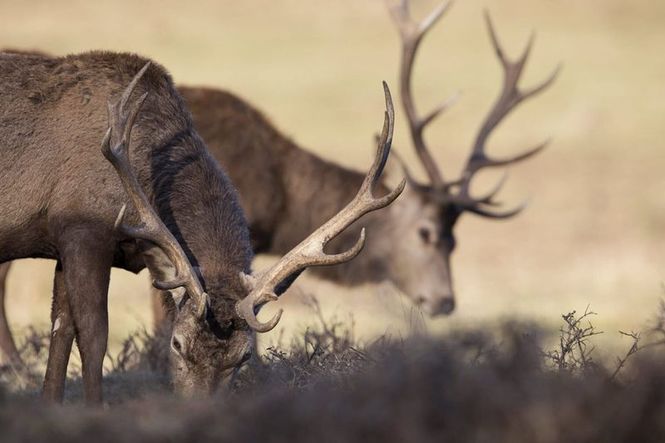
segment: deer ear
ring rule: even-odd
[[[242,272],[239,273],[241,283],[245,289],[248,293],[252,291],[256,286],[257,280],[256,276]]]
[[[178,311],[180,311],[184,303],[186,291],[184,287],[179,287],[174,289],[166,291],[170,294]]]
[[[150,273],[153,281],[157,280],[166,281],[174,279],[176,275],[176,268],[162,249],[153,243],[140,240],[138,242],[144,262]],[[166,291],[171,295],[178,310],[181,308],[186,291],[184,287],[180,287]]]

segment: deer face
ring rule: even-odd
[[[355,258],[364,246],[365,234],[363,230],[356,244],[345,252],[331,255],[324,252],[326,244],[365,214],[390,205],[403,191],[406,181],[379,199],[373,195],[390,153],[394,122],[394,110],[388,85],[383,83],[386,106],[383,129],[378,142],[375,159],[353,200],[259,277],[250,275],[249,269],[252,256],[247,226],[232,188],[217,165],[210,157],[199,155],[203,146],[198,146],[192,155],[201,167],[191,169],[190,182],[201,182],[203,186],[212,186],[216,192],[209,194],[207,199],[191,195],[197,192],[192,183],[187,183],[187,192],[171,193],[168,197],[184,199],[183,206],[196,209],[181,219],[180,233],[188,232],[199,251],[195,266],[181,244],[151,204],[134,172],[129,153],[131,132],[142,105],[148,96],[148,91],[132,103],[130,99],[135,88],[151,64],[147,62],[125,89],[118,101],[108,103],[109,126],[102,141],[102,153],[114,168],[138,215],[139,223],[133,226],[125,222],[127,204],[123,205],[113,227],[122,238],[135,240],[144,262],[151,272],[154,288],[168,292],[177,309],[171,339],[171,359],[172,375],[176,392],[186,396],[206,395],[216,390],[222,380],[229,377],[251,355],[252,331],[266,332],[275,327],[282,311],[264,324],[255,316],[262,306],[276,299],[308,266],[341,264]],[[193,131],[190,143],[203,143]],[[195,227],[192,220],[199,220]]]
[[[492,219],[507,219],[519,213],[525,205],[512,210],[499,210],[499,204],[494,198],[501,188],[503,180],[490,192],[480,197],[471,195],[471,182],[477,171],[518,163],[540,152],[548,143],[543,143],[519,154],[504,158],[495,158],[487,153],[487,141],[494,130],[513,109],[525,100],[547,89],[557,77],[558,68],[544,81],[530,88],[521,88],[518,84],[531,50],[533,37],[528,43],[521,56],[514,61],[508,58],[500,43],[489,14],[485,16],[492,46],[503,70],[503,87],[497,99],[482,123],[472,145],[470,154],[462,172],[456,180],[446,181],[429,148],[424,130],[457,99],[455,95],[423,115],[417,112],[412,85],[412,73],[417,51],[426,34],[442,17],[453,2],[444,2],[422,20],[417,20],[412,16],[408,0],[398,2],[388,1],[388,7],[401,38],[400,96],[415,151],[429,179],[427,185],[418,185],[410,178],[409,183],[421,198],[402,199],[401,203],[408,206],[403,213],[393,217],[402,230],[391,237],[397,246],[395,251],[387,251],[399,267],[393,270],[396,284],[432,315],[451,312],[454,306],[449,260],[455,244],[452,229],[460,214],[465,211]]]
[[[229,296],[230,293],[244,296],[246,291],[239,281],[229,278],[224,278],[225,285],[210,283],[202,305],[196,297],[188,296],[185,288],[179,287],[167,290],[164,300],[171,306],[170,311],[174,314],[170,342],[170,367],[174,389],[179,394],[185,397],[199,397],[214,393],[220,386],[229,381],[235,373],[251,355],[253,344],[253,333],[246,322],[237,315],[235,308],[239,295]],[[152,275],[158,279],[175,279],[177,274],[172,262],[160,247],[146,242],[140,242],[143,258]],[[197,266],[195,274],[203,273]],[[212,277],[208,282],[216,281]]]
[[[387,259],[390,278],[395,285],[427,313],[431,316],[448,315],[452,313],[455,307],[455,299],[450,266],[450,260],[455,247],[455,239],[453,233],[453,227],[460,213],[454,205],[445,205],[430,199],[426,193],[408,185],[403,194],[388,211],[387,220],[382,222],[388,231],[385,235],[391,240],[377,246],[386,249],[379,252]]]
[[[251,356],[253,339],[251,331],[246,322],[237,316],[234,309],[235,301],[213,296],[211,304],[202,316],[194,304],[188,300],[180,310],[174,322],[170,345],[171,359],[171,370],[175,392],[185,397],[205,396],[215,392],[220,386],[231,380],[236,371]]]

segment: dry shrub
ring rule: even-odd
[[[167,394],[164,371],[167,340],[141,332],[131,337],[121,353],[110,360],[105,388],[112,393],[112,407],[104,409],[86,409],[78,403],[58,408],[5,393],[0,401],[0,427],[4,441],[171,441],[352,442],[356,441],[565,442],[663,441],[665,437],[665,360],[658,351],[663,329],[641,344],[642,336],[634,333],[632,345],[616,366],[606,368],[593,360],[590,340],[595,330],[584,313],[578,318],[574,313],[566,315],[558,349],[543,352],[540,331],[528,325],[508,324],[497,334],[481,331],[458,332],[440,339],[381,340],[363,345],[354,340],[352,330],[339,322],[322,322],[319,327],[309,329],[288,347],[274,346],[264,359],[244,368],[231,392],[206,400],[180,401]]]
[[[49,336],[48,332],[38,331],[30,327],[22,340],[18,345],[18,349],[23,361],[23,365],[18,365],[10,363],[6,363],[0,366],[0,380],[5,387],[10,387],[15,391],[26,393],[35,391],[41,384],[41,378],[39,374],[44,370],[48,355],[49,343]],[[74,360],[71,366],[74,374],[79,367]]]

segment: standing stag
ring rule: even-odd
[[[102,365],[108,336],[107,291],[111,266],[136,272],[148,266],[156,288],[170,293],[177,308],[171,340],[171,367],[177,393],[196,395],[213,391],[251,353],[252,331],[265,332],[278,324],[279,314],[264,324],[255,317],[261,306],[279,296],[305,267],[341,263],[356,257],[364,243],[364,231],[350,250],[329,256],[322,251],[327,242],[364,214],[390,204],[402,190],[404,184],[376,199],[372,194],[389,154],[394,120],[391,99],[384,84],[387,110],[377,155],[355,198],[342,210],[256,279],[250,269],[252,255],[249,234],[234,188],[193,127],[191,117],[165,69],[135,55],[94,52],[60,58],[20,54],[0,54],[0,82],[3,92],[0,104],[0,148],[2,152],[0,184],[0,262],[29,257],[56,259],[51,339],[43,397],[60,402],[63,396],[66,370],[72,343],[75,337],[81,353],[86,401],[96,404],[102,400]]]
[[[363,222],[377,237],[369,242],[363,253],[350,264],[317,269],[320,276],[339,283],[351,285],[389,280],[432,316],[452,313],[455,303],[449,260],[455,246],[453,229],[461,214],[466,211],[492,219],[510,218],[520,212],[523,207],[497,213],[495,198],[503,181],[490,193],[479,198],[470,196],[471,179],[480,169],[507,165],[524,160],[543,149],[544,144],[523,154],[507,159],[495,160],[484,154],[488,136],[510,111],[524,100],[544,90],[554,81],[557,71],[537,88],[521,91],[517,85],[530,51],[532,39],[518,61],[510,62],[500,45],[490,18],[486,16],[491,42],[504,72],[504,83],[498,98],[480,128],[461,178],[446,183],[427,146],[424,136],[424,128],[448,107],[449,101],[422,117],[416,111],[411,86],[411,75],[417,50],[424,36],[449,8],[449,3],[444,3],[421,22],[414,22],[410,16],[407,1],[388,5],[402,40],[400,74],[401,100],[407,116],[414,146],[430,179],[427,185],[410,178],[403,196],[388,209],[366,216]],[[362,180],[362,174],[328,162],[304,150],[277,130],[261,113],[243,100],[227,92],[208,88],[179,87],[180,91],[193,115],[196,128],[206,141],[211,153],[225,168],[239,192],[241,203],[249,224],[252,244],[256,253],[285,254],[302,238],[330,217],[350,199]],[[0,347],[15,362],[18,356],[0,309]],[[329,245],[334,250],[341,250],[354,242],[360,228],[351,227]],[[160,298],[156,296],[155,313],[158,319],[163,317]]]
[[[423,129],[448,107],[448,101],[422,118],[416,111],[411,85],[411,76],[417,49],[425,34],[448,11],[449,3],[444,3],[419,24],[410,18],[407,0],[389,7],[402,39],[400,74],[401,101],[407,116],[414,147],[430,179],[428,184],[417,183],[410,175],[404,195],[388,209],[371,215],[364,221],[381,241],[370,241],[363,254],[351,264],[319,269],[319,275],[340,283],[351,284],[389,280],[432,316],[452,313],[455,304],[449,260],[455,246],[453,229],[461,214],[467,212],[493,219],[504,219],[517,215],[524,207],[499,212],[494,199],[504,180],[490,194],[474,198],[470,192],[471,179],[481,169],[506,165],[524,160],[541,151],[545,144],[508,159],[493,159],[486,154],[487,139],[508,113],[524,100],[546,89],[556,78],[557,71],[535,88],[523,91],[517,86],[531,47],[531,40],[518,62],[511,62],[505,55],[488,14],[486,18],[492,44],[504,71],[504,83],[499,97],[482,124],[463,172],[458,180],[446,182],[428,150]],[[362,175],[326,161],[302,149],[275,129],[263,115],[244,101],[229,93],[213,89],[180,87],[180,90],[192,111],[197,128],[206,140],[212,153],[226,167],[240,193],[241,203],[248,218],[255,252],[282,254],[294,245],[296,240],[336,211],[352,194]],[[330,247],[343,249],[351,243],[357,233],[350,229],[338,238]],[[263,164],[263,175],[252,174],[251,170],[256,163]]]
[[[489,136],[511,111],[521,103],[547,89],[555,80],[559,71],[558,66],[545,81],[529,89],[521,89],[518,84],[530,53],[533,42],[533,35],[518,60],[510,61],[500,44],[489,13],[484,14],[491,42],[503,71],[503,83],[500,94],[482,123],[471,148],[471,152],[459,178],[446,181],[428,148],[424,135],[425,128],[448,108],[452,100],[447,100],[424,116],[417,112],[412,90],[412,74],[414,61],[422,39],[432,27],[448,10],[453,1],[444,2],[420,22],[414,21],[410,13],[408,0],[402,0],[397,3],[388,1],[388,8],[399,32],[402,45],[400,69],[400,93],[402,105],[408,120],[413,145],[429,179],[429,183],[418,183],[408,172],[406,166],[402,164],[408,182],[407,191],[399,206],[394,207],[392,211],[402,211],[406,225],[411,227],[412,236],[408,241],[415,242],[416,232],[422,248],[421,257],[413,269],[431,269],[432,265],[438,266],[446,281],[445,289],[442,295],[433,298],[425,292],[415,294],[415,300],[433,315],[453,311],[454,301],[450,268],[450,257],[455,247],[454,227],[462,214],[468,212],[490,219],[508,219],[523,211],[525,204],[510,210],[500,210],[495,197],[502,188],[507,175],[488,193],[479,197],[473,196],[470,191],[472,179],[481,169],[505,166],[523,161],[542,151],[547,146],[546,142],[509,158],[497,159],[487,154],[486,147]],[[413,276],[420,279],[422,275],[414,271]],[[434,250],[437,260],[430,257]]]

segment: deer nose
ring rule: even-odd
[[[430,309],[430,316],[435,317],[441,315],[450,315],[454,311],[455,307],[455,301],[454,297],[450,296],[446,296],[438,299],[433,302]]]

